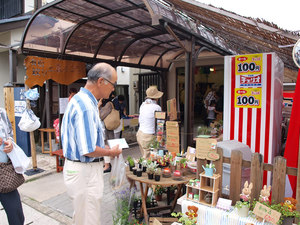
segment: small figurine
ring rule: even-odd
[[[260,193],[259,202],[269,202],[269,198],[270,194],[271,186],[268,186],[268,189],[266,185],[264,185],[264,186]]]
[[[253,185],[251,182],[249,186],[248,187],[248,182],[247,180],[244,184],[244,188],[242,190],[242,194],[240,194],[240,199],[242,202],[246,202],[250,201],[251,197],[250,198],[251,192]]]
[[[286,206],[289,210],[289,211],[293,212],[292,211],[296,210],[297,200],[291,197],[286,197],[285,199],[284,197],[284,202],[280,204],[283,206]]]
[[[187,213],[186,211],[186,215],[191,219],[197,218],[198,217],[197,210],[198,212],[198,207],[194,206],[189,206],[187,207],[188,211]]]

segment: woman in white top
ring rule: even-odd
[[[162,97],[163,93],[163,92],[158,91],[157,87],[155,86],[150,86],[146,91],[146,100],[141,104],[139,114],[139,129],[136,136],[137,136],[137,141],[139,145],[140,149],[141,152],[144,158],[148,158],[150,155],[150,151],[149,146],[154,137],[155,131],[155,112],[157,111],[161,111],[161,107],[157,104],[157,100]]]

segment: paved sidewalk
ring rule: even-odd
[[[25,175],[26,182],[18,189],[21,196],[25,218],[25,225],[29,224],[44,225],[67,225],[71,224],[71,219],[73,211],[72,203],[68,196],[64,185],[62,173],[56,173],[56,165],[55,156],[51,156],[48,154],[41,154],[38,147],[37,152],[37,165],[39,169],[43,169],[45,171],[29,176]],[[112,217],[115,207],[114,205],[115,201],[114,193],[109,184],[110,173],[105,173],[104,178],[105,186],[102,205],[102,225],[112,225]],[[136,143],[128,149],[123,149],[123,156],[125,160],[129,154],[130,155],[136,158],[140,157],[140,152]],[[8,225],[7,218],[2,206],[0,204],[0,225]]]

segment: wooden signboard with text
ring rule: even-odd
[[[217,146],[217,140],[212,138],[197,138],[196,141],[196,157],[200,159],[205,159],[212,160],[214,161],[219,159],[219,155],[217,153],[217,149],[216,144]]]
[[[178,122],[172,121],[167,121],[166,124],[166,142],[167,150],[170,152],[179,152],[179,126]]]
[[[177,114],[176,103],[176,99],[174,98],[167,101],[167,115],[168,115],[170,120],[172,121],[177,120]]]
[[[281,215],[282,214],[277,211],[273,210],[266,206],[258,202],[257,202],[253,211],[253,213],[257,216],[262,218],[267,221],[272,223],[273,224],[277,224],[278,220],[279,221]]]

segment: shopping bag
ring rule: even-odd
[[[123,157],[121,153],[119,156],[111,160],[112,167],[111,171],[110,182],[111,185],[113,190],[118,190],[124,184],[126,177],[126,165]]]
[[[35,115],[31,109],[25,109],[23,113],[22,114],[21,119],[18,125],[21,131],[31,132],[39,128],[41,124],[38,117],[36,116]]]
[[[16,173],[20,174],[24,174],[24,173],[27,169],[29,167],[30,161],[29,159],[21,148],[14,142],[13,143],[13,150],[9,153],[7,153],[7,154],[11,161],[16,172]]]

